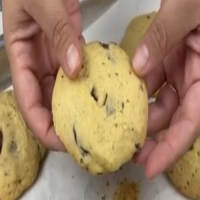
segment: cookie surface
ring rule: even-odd
[[[158,12],[154,12],[150,13],[138,16],[133,18],[129,23],[127,27],[123,38],[122,38],[120,46],[125,50],[128,55],[132,58],[135,52],[135,51],[139,44],[142,38],[152,22],[155,17],[157,13]]]
[[[144,82],[136,76],[132,69],[130,60],[126,53],[118,46],[112,42],[109,45],[98,42],[93,42],[86,45],[83,49],[83,54],[84,60],[81,75],[78,79],[72,80],[65,76],[62,68],[58,72],[53,93],[52,106],[52,110],[55,129],[59,137],[64,144],[69,154],[83,167],[93,174],[101,174],[116,171],[125,163],[130,160],[135,152],[142,147],[146,136],[148,109],[148,101],[146,88]]]
[[[188,152],[167,172],[167,175],[173,184],[177,189],[179,192],[188,197],[192,199],[199,199],[200,197],[200,138],[198,138],[194,144]]]
[[[39,168],[40,163],[45,153],[45,148],[40,144],[36,141],[32,134],[26,126],[22,118],[21,114],[18,110],[13,91],[8,91],[0,94],[0,199],[5,200],[15,200],[27,189],[32,185],[36,178]]]

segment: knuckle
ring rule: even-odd
[[[70,24],[65,20],[67,19],[61,19],[59,20],[55,23],[55,25],[53,31],[53,36],[52,34],[53,40],[53,42],[56,49],[59,49],[70,40],[71,30]]]
[[[155,21],[154,24],[152,32],[152,37],[151,37],[153,40],[153,44],[156,45],[157,48],[161,51],[162,51],[162,52],[167,50],[168,48],[168,40],[167,36],[166,29],[163,22],[157,21]]]

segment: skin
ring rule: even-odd
[[[161,8],[157,16],[145,35],[139,46],[133,59],[133,65],[138,75],[145,78],[150,96],[166,81],[167,85],[161,89],[155,102],[150,104],[149,108],[148,131],[152,138],[147,140],[142,150],[134,161],[139,164],[143,164],[146,169],[146,175],[149,180],[164,171],[178,160],[190,147],[196,138],[200,127],[200,67],[200,58],[199,54],[200,39],[197,27],[200,22],[199,18],[200,2],[195,0],[166,0],[161,2]]]
[[[64,70],[70,77],[74,78],[80,69],[82,60],[81,53],[81,46],[84,42],[82,34],[81,18],[79,10],[79,1],[75,0],[56,1],[54,0],[17,0],[14,2],[11,0],[3,0],[3,25],[5,38],[5,42],[11,67],[12,78],[17,100],[21,111],[28,125],[35,135],[49,148],[55,150],[64,150],[64,147],[56,135],[55,132],[52,120],[51,107],[51,98],[56,75],[58,69],[61,64]],[[67,60],[67,53],[69,49],[69,59]],[[74,45],[77,49],[73,53]]]
[[[137,74],[146,80],[149,96],[150,96],[166,81],[167,83],[160,91],[155,102],[149,105],[149,109],[148,132],[152,139],[148,139],[143,148],[134,161],[137,163],[145,165],[147,178],[150,179],[163,172],[183,155],[188,149],[197,137],[197,132],[200,128],[200,67],[200,59],[199,55],[200,51],[200,38],[197,28],[200,21],[199,15],[200,5],[200,1],[194,0],[166,0],[161,2],[161,7],[157,16],[148,30],[140,44],[136,53],[133,57],[133,67]],[[50,149],[61,151],[65,150],[62,144],[56,135],[52,121],[51,108],[51,102],[52,92],[58,67],[62,66],[65,72],[69,77],[74,78],[78,75],[82,62],[81,47],[84,43],[84,39],[82,35],[81,18],[79,10],[79,2],[76,0],[42,0],[3,0],[3,22],[6,48],[10,62],[14,88],[19,107],[27,124],[36,136],[40,140]]]

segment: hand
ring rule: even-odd
[[[81,51],[81,45],[85,42],[82,35],[81,16],[79,10],[79,0],[74,0],[3,0],[3,24],[6,47],[10,63],[13,83],[15,94],[21,111],[26,123],[39,140],[40,140],[49,148],[55,150],[66,150],[56,135],[52,121],[51,106],[52,93],[56,75],[59,66],[62,66],[67,75],[72,78],[76,77],[81,67],[82,58]]]
[[[200,129],[200,44],[200,35],[197,28],[200,23],[200,17],[199,13],[200,7],[200,1],[194,0],[166,0],[161,2],[161,7],[155,19],[149,28],[136,52],[133,61],[134,68],[138,75],[145,78],[149,96],[150,96],[166,82],[166,85],[161,89],[155,102],[149,105],[149,109],[148,132],[152,139],[147,139],[145,144],[135,161],[140,164],[144,164],[146,169],[146,176],[150,179],[163,172],[171,166],[182,156],[186,153],[197,137]]]

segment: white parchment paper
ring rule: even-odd
[[[176,191],[168,181],[164,175],[162,175],[151,181],[145,180],[144,170],[140,167],[130,163],[126,165],[118,172],[111,175],[99,177],[93,177],[77,165],[73,159],[66,154],[62,153],[50,152],[45,161],[38,178],[34,185],[21,197],[21,200],[101,200],[102,196],[106,194],[106,200],[111,200],[112,192],[114,190],[116,182],[126,177],[132,180],[138,181],[140,185],[141,200],[184,200],[187,199],[176,192]],[[103,42],[107,42],[112,41],[119,42],[123,36],[125,28],[132,17],[158,9],[160,1],[158,0],[118,0],[118,2],[111,7],[101,18],[87,30],[83,33],[88,42],[94,40],[100,40]],[[108,192],[106,188],[106,183],[109,179],[111,189]]]

